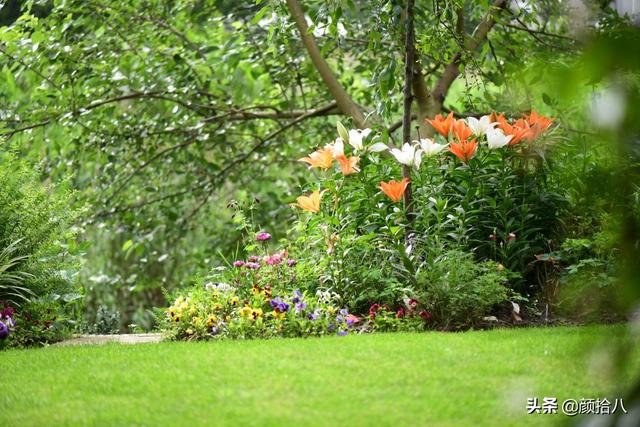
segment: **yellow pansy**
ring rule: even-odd
[[[210,315],[207,320],[207,326],[210,327],[211,327],[217,323],[217,317],[214,315]]]
[[[253,310],[252,309],[252,308],[248,306],[243,306],[239,311],[240,316],[245,317],[247,317],[251,315]]]

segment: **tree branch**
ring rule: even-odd
[[[431,93],[431,98],[440,111],[447,92],[453,82],[460,73],[459,67],[462,61],[462,52],[457,52],[452,61],[445,69]],[[477,49],[482,43],[491,29],[496,23],[494,15],[495,11],[503,8],[507,5],[507,0],[496,0],[492,6],[492,10],[489,11],[483,20],[478,26],[473,35],[469,38],[465,44],[466,50],[473,51]]]
[[[304,46],[311,60],[331,94],[336,101],[339,109],[346,115],[350,116],[353,120],[355,125],[360,128],[365,127],[365,117],[363,113],[357,105],[350,97],[337,79],[326,61],[322,56],[316,42],[307,25],[303,10],[298,0],[287,0],[287,6],[299,32]]]
[[[155,198],[128,205],[118,207],[96,213],[93,218],[110,216],[114,214],[138,209],[153,204],[178,197],[198,191],[204,190],[209,186],[226,177],[227,173],[235,166],[246,161],[256,152],[270,141],[286,130],[294,126],[307,119],[321,115],[327,111],[336,107],[334,103],[312,110],[306,114],[298,117],[294,119],[282,126],[263,138],[248,151],[232,160],[219,172],[208,179],[191,188],[179,191]]]
[[[405,78],[403,92],[403,119],[402,123],[403,135],[403,144],[411,144],[411,125],[412,91],[413,69],[415,61],[414,26],[414,0],[407,0],[405,15],[406,15],[405,30]],[[404,208],[409,222],[413,221],[413,215],[411,206],[412,196],[412,190],[410,182],[403,195]],[[410,180],[411,176],[411,171],[410,166],[403,165],[402,169],[403,173],[403,177]]]
[[[445,68],[440,77],[436,82],[433,89],[429,92],[423,77],[421,76],[419,63],[416,67],[417,72],[414,77],[419,74],[420,78],[414,78],[413,90],[418,104],[418,118],[421,128],[421,133],[427,136],[432,136],[434,132],[433,128],[424,124],[424,119],[433,116],[442,111],[442,105],[446,95],[451,85],[460,73],[459,67],[462,62],[462,58],[463,50],[454,55],[453,59]],[[464,50],[469,51],[474,51],[483,43],[489,32],[496,23],[495,16],[496,12],[506,7],[509,0],[495,0],[490,10],[475,30],[473,35],[466,40]],[[459,9],[457,16],[458,20],[456,24],[457,30],[462,30],[464,25],[464,17]]]

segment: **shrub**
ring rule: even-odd
[[[512,274],[500,264],[493,262],[476,262],[471,254],[456,250],[449,250],[438,256],[417,275],[417,293],[426,306],[433,317],[433,322],[444,327],[456,329],[475,325],[484,317],[490,314],[495,306],[508,300],[512,294],[506,285]]]
[[[27,163],[8,153],[0,153],[0,252],[0,299],[12,310],[10,333],[3,345],[19,346],[35,344],[61,339],[75,324],[80,296],[74,280],[78,266],[77,257],[78,247],[68,225],[75,217],[75,210],[71,208],[70,194],[62,190],[47,187],[40,182],[36,170]]]

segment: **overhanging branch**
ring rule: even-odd
[[[365,127],[365,117],[363,113],[357,105],[351,98],[337,79],[326,61],[322,56],[313,35],[309,30],[302,7],[298,0],[287,0],[287,6],[299,32],[304,46],[313,64],[319,73],[328,90],[336,101],[339,109],[346,115],[350,116],[353,120],[355,125],[360,128]]]

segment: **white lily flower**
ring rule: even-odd
[[[501,129],[495,129],[493,128],[488,130],[486,134],[487,138],[488,147],[491,149],[497,149],[506,146],[513,137],[513,135],[505,135]]]
[[[394,148],[389,151],[396,159],[400,163],[404,165],[411,166],[420,167],[421,161],[422,151],[419,149],[416,150],[417,146],[406,143],[404,143],[401,149]]]
[[[387,145],[381,142],[377,142],[379,143],[375,143],[368,147],[367,147],[366,151],[371,152],[380,152],[385,151],[389,149]]]
[[[468,125],[476,136],[486,135],[489,130],[494,128],[497,123],[498,122],[490,123],[490,115],[486,115],[477,120],[475,117],[468,117],[467,122]]]
[[[371,129],[367,128],[365,129],[352,129],[348,131],[348,142],[354,149],[362,151],[364,149],[363,144],[363,140],[371,133]]]
[[[427,138],[423,138],[418,141],[413,142],[419,143],[422,151],[426,157],[431,157],[437,154],[447,147],[447,144],[440,144],[436,143],[431,139]]]
[[[333,153],[333,157],[336,158],[341,155],[344,155],[344,143],[343,138],[339,137],[337,138],[336,138],[335,142],[326,146],[325,148],[331,149]]]

